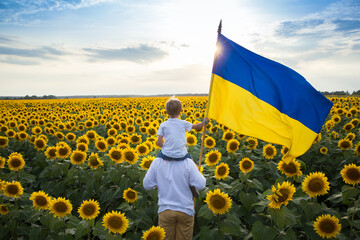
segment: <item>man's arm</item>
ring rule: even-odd
[[[196,164],[191,160],[190,175],[190,186],[193,186],[198,190],[204,189],[206,185],[206,180],[205,178],[200,172],[197,168]]]
[[[156,171],[156,158],[152,163],[145,176],[143,180],[143,186],[146,190],[150,190],[157,186]]]

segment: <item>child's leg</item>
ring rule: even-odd
[[[176,222],[177,220],[176,227],[176,240],[191,240],[194,238],[193,237],[194,217],[182,212],[175,212],[177,213]]]
[[[176,228],[176,211],[166,210],[158,214],[158,225],[163,228],[164,228],[165,232],[165,239],[163,240],[175,240]]]

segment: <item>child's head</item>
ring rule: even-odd
[[[167,113],[170,117],[179,115],[182,110],[182,105],[181,101],[173,96],[167,101],[165,107],[166,105],[166,111]]]

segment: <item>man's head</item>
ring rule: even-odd
[[[166,110],[167,114],[171,117],[175,117],[175,116],[179,115],[182,110],[182,105],[181,101],[173,96],[167,101],[165,107],[166,105]]]

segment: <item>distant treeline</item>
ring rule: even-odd
[[[171,96],[174,94],[163,94],[159,95],[151,95],[147,96],[143,95],[106,95],[90,96],[86,95],[82,96],[63,96],[47,95],[39,96],[33,95],[31,96],[27,95],[23,97],[19,96],[0,96],[0,100],[6,100],[37,99],[62,99],[67,98],[65,99],[76,98],[115,98],[120,97],[118,98],[133,97],[156,97],[167,96]],[[336,95],[341,96],[349,96],[360,95],[360,90],[358,90],[351,93],[348,91],[334,91],[330,92],[326,91],[320,91],[322,94],[336,96]],[[176,94],[176,96],[207,96],[207,94],[194,94],[188,93],[190,94]]]
[[[350,94],[350,92],[348,91],[335,91],[331,92],[325,91],[321,91],[322,94],[327,95],[349,95],[349,96],[354,95],[360,95],[360,90],[356,90],[358,91],[354,91]]]
[[[22,99],[56,99],[58,98],[54,95],[43,95],[42,97],[40,96],[33,95],[31,96],[27,95],[23,97],[14,97],[12,96],[0,97],[1,100],[12,100],[19,99],[17,100]]]

